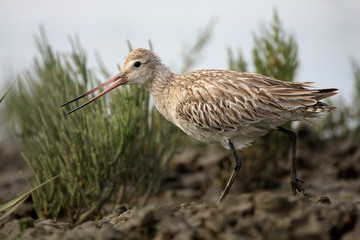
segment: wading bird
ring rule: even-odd
[[[165,66],[154,52],[140,48],[131,52],[126,58],[120,73],[101,85],[62,105],[64,106],[88,95],[112,83],[110,87],[82,105],[69,112],[69,114],[85,106],[118,86],[124,85],[139,84],[149,91],[158,110],[167,120],[173,123],[189,135],[203,142],[219,142],[226,148],[231,150],[235,160],[235,165],[227,184],[220,197],[218,203],[224,199],[229,191],[241,166],[241,161],[236,151],[250,146],[255,138],[267,134],[270,130],[277,129],[289,136],[292,144],[292,162],[290,182],[294,196],[299,192],[304,192],[302,181],[297,178],[296,169],[296,133],[281,126],[288,122],[315,117],[322,112],[330,112],[337,109],[319,100],[338,94],[336,89],[332,88],[324,89],[311,89],[311,83],[286,82],[274,79],[260,74],[222,70],[198,70],[182,74],[174,74]]]

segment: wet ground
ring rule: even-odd
[[[231,163],[231,153],[221,147],[213,145],[199,148],[191,148],[176,156],[171,163],[171,170],[165,177],[158,194],[152,198],[145,207],[131,208],[122,205],[116,206],[115,211],[98,221],[89,221],[77,226],[62,222],[55,222],[50,219],[37,219],[30,199],[26,202],[11,216],[0,223],[0,239],[80,239],[344,239],[348,240],[360,239],[360,162],[360,136],[356,134],[343,138],[322,140],[305,129],[299,133],[298,158],[298,176],[305,181],[306,195],[292,196],[288,176],[274,176],[279,184],[276,188],[266,189],[257,189],[252,192],[242,192],[238,177],[227,199],[219,205],[215,204],[221,192],[223,181],[228,176],[230,169],[225,169],[226,163]],[[3,145],[0,149],[0,204],[8,201],[29,188],[20,172],[26,176],[30,176],[27,166],[21,158],[16,148]],[[21,233],[20,226],[24,228]]]

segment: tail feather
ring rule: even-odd
[[[321,89],[317,90],[317,94],[316,92],[315,97],[314,99],[317,100],[321,100],[332,96],[337,94],[338,89],[334,88],[330,88],[328,89]]]
[[[337,108],[326,103],[320,101],[315,104],[311,106],[304,107],[303,110],[303,111],[312,113],[329,112],[335,111]]]
[[[303,111],[307,113],[313,113],[330,112],[335,111],[337,108],[326,103],[319,101],[321,100],[332,96],[337,94],[338,89],[334,88],[329,88],[327,89],[319,89],[314,95],[313,99],[317,101],[315,104],[303,107],[302,110]]]

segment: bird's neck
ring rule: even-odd
[[[143,88],[144,86],[152,95],[156,95],[161,94],[170,86],[173,80],[174,76],[174,75],[170,70],[169,68],[162,64],[158,64],[160,65],[157,65],[152,74],[151,78],[143,84]]]

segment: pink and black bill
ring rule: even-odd
[[[109,92],[117,87],[125,84],[125,80],[127,79],[127,76],[120,72],[120,73],[115,76],[109,80],[97,87],[73,99],[61,105],[60,107],[63,107],[88,95],[114,82],[116,82],[108,88],[85,103],[74,109],[68,112],[67,114],[70,114],[89,104],[95,100]]]

